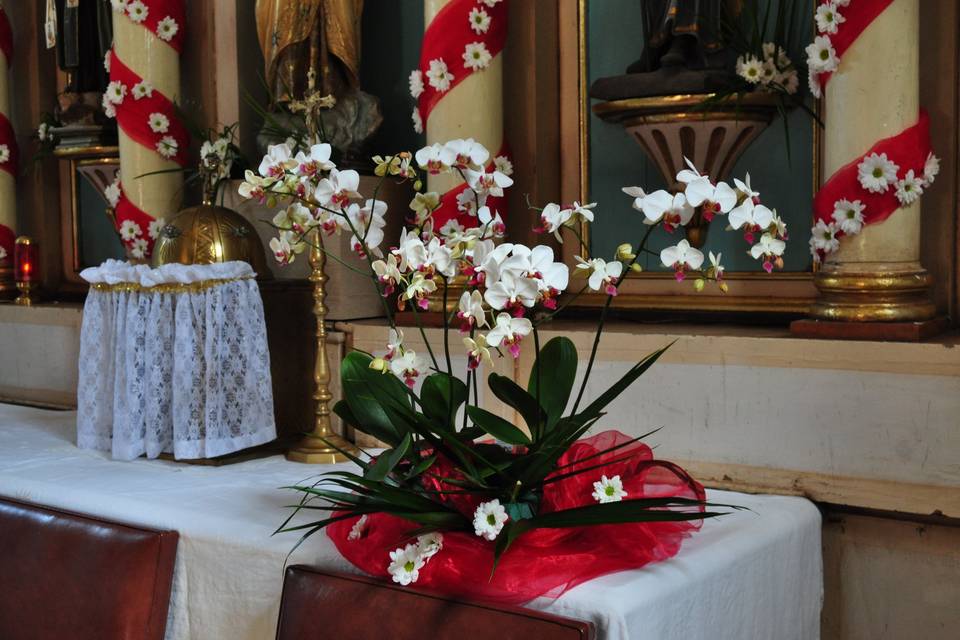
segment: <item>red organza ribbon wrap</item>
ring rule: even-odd
[[[491,580],[494,544],[468,532],[443,532],[442,548],[420,571],[416,586],[473,599],[519,605],[540,596],[558,597],[575,586],[602,575],[636,568],[675,556],[685,538],[701,526],[700,520],[681,522],[637,523],[534,530],[520,536],[501,558]],[[593,483],[601,477],[619,475],[629,498],[677,497],[704,500],[704,488],[673,462],[654,460],[650,447],[638,442],[581,463],[586,467],[604,463],[603,467],[545,485],[540,510],[541,514],[594,504]],[[370,515],[359,540],[347,539],[358,518],[344,519],[325,528],[341,555],[367,574],[388,578],[389,552],[412,542],[408,534],[419,525],[387,514]],[[571,464],[631,439],[618,431],[607,431],[575,443],[560,459],[557,466]],[[471,519],[480,499],[448,494],[443,496],[451,506]],[[448,462],[439,460],[432,469],[438,476],[451,475],[454,467]],[[629,459],[617,461],[630,453]]]

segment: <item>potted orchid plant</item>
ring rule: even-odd
[[[555,259],[553,248],[502,242],[504,221],[488,204],[513,183],[478,142],[469,139],[431,145],[416,152],[375,158],[377,176],[416,183],[405,230],[393,247],[384,239],[386,204],[358,193],[358,174],[335,167],[326,143],[297,151],[286,145],[271,146],[257,173],[248,171],[239,193],[280,209],[272,221],[279,232],[269,245],[279,263],[291,263],[311,244],[314,231],[352,234],[351,247],[368,263],[370,283],[380,292],[391,336],[384,353],[348,353],[340,368],[343,396],[333,409],[345,422],[383,442],[387,448],[375,454],[345,452],[357,468],[326,472],[317,483],[290,487],[302,497],[278,531],[301,531],[301,541],[324,529],[347,560],[369,573],[467,595],[514,603],[562,591],[595,576],[672,556],[701,520],[727,512],[706,502],[704,488],[676,464],[656,459],[641,439],[610,431],[584,437],[601,422],[606,408],[659,359],[667,347],[650,354],[592,400],[585,395],[604,322],[601,318],[584,377],[577,384],[578,354],[570,338],[556,337],[541,345],[539,330],[577,296],[559,302],[569,283],[569,267]],[[691,167],[677,177],[686,188],[676,194],[626,188],[647,229],[638,245],[622,244],[613,260],[579,258],[576,268],[586,277],[583,290],[605,291],[609,301],[643,252],[654,228],[677,229],[695,214],[727,217],[752,242],[750,252],[772,270],[783,254],[785,229],[775,212],[762,205],[748,178],[734,186],[714,182]],[[433,345],[420,324],[426,354],[411,349],[395,321],[395,306],[421,313],[430,294],[449,291],[448,283],[458,275],[468,283],[453,313],[444,314],[442,344]],[[478,400],[482,373],[497,358],[516,358],[529,340],[537,355],[526,385],[489,370],[485,382],[490,392],[524,419],[521,427],[484,408]],[[724,289],[722,265],[682,240],[658,254],[680,281],[691,276],[699,290],[709,281]],[[474,227],[433,222],[441,197],[423,190],[424,174],[457,173],[467,185],[459,207],[477,221]],[[595,216],[594,204],[547,205],[540,209],[540,230],[558,235]],[[455,370],[450,336],[459,331],[458,350],[468,360],[462,371]],[[293,518],[316,513],[320,516],[302,524]]]

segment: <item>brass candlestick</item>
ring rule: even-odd
[[[308,279],[313,284],[314,312],[317,324],[316,334],[317,348],[314,376],[316,388],[313,398],[316,402],[315,424],[313,431],[305,435],[298,445],[287,452],[286,457],[292,461],[314,464],[331,464],[346,461],[347,457],[340,451],[358,452],[357,447],[332,430],[329,404],[333,397],[329,387],[331,375],[326,349],[326,330],[325,319],[327,314],[325,285],[328,279],[324,271],[326,261],[322,235],[319,228],[315,228],[311,233],[309,261],[312,271]]]

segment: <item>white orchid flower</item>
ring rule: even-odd
[[[744,181],[735,178],[734,181],[736,187],[742,197],[750,199],[755,198],[759,198],[760,194],[759,192],[754,191],[751,185],[750,173],[746,173]]]
[[[317,225],[317,221],[307,207],[299,203],[293,203],[276,214],[272,221],[275,227],[282,231],[292,231],[297,234],[302,235]]]
[[[494,326],[487,335],[486,339],[490,347],[495,348],[506,346],[515,359],[520,355],[520,341],[534,330],[530,319],[514,317],[507,313],[499,313],[496,318]]]
[[[647,194],[641,187],[635,186],[623,187],[621,190],[627,195],[633,198],[632,207],[636,210],[642,212],[643,201]]]
[[[283,177],[287,171],[291,171],[297,168],[298,164],[293,158],[291,148],[285,143],[270,146],[259,167],[259,174],[264,177],[277,178]]]
[[[585,271],[589,273],[588,286],[591,290],[598,291],[604,289],[607,294],[613,296],[617,295],[616,284],[623,272],[624,264],[618,261],[607,262],[599,258],[595,258],[588,261],[578,256],[576,259],[578,263],[575,268],[581,271]]]
[[[456,262],[453,258],[452,251],[440,241],[438,237],[433,237],[426,247],[427,255],[425,266],[430,267],[447,278],[451,278],[455,276],[456,272]]]
[[[325,143],[321,143],[312,146],[308,155],[302,151],[298,152],[295,159],[298,165],[299,174],[306,176],[313,177],[324,171],[328,171],[335,168],[335,164],[330,160],[332,151],[331,145]]]
[[[483,295],[477,290],[471,291],[464,291],[459,301],[457,317],[461,322],[460,332],[468,332],[471,328],[478,327],[486,327],[487,323],[485,310],[483,304]]]
[[[642,209],[646,224],[655,224],[662,221],[665,229],[671,232],[678,226],[686,225],[694,215],[694,209],[687,201],[684,193],[671,194],[663,190],[659,190],[646,196],[643,200]]]
[[[351,199],[360,198],[359,187],[359,173],[353,170],[340,171],[332,168],[328,177],[319,181],[314,194],[321,205],[333,208],[341,208],[346,206]]]
[[[401,274],[398,267],[398,261],[395,255],[391,254],[384,260],[378,260],[372,263],[372,268],[380,283],[384,285],[384,296],[388,296],[392,294],[396,285],[401,279]]]
[[[692,247],[686,239],[680,241],[677,245],[663,249],[660,254],[662,265],[675,269],[676,279],[679,281],[684,279],[685,273],[688,269],[695,270],[699,269],[703,263],[704,259],[704,254],[696,248]]]
[[[764,233],[761,237],[759,242],[750,248],[750,255],[755,259],[764,258],[763,268],[769,273],[773,271],[774,266],[782,266],[782,256],[786,245],[784,241],[779,239],[768,233]]]
[[[453,164],[455,157],[454,153],[448,148],[441,144],[435,142],[435,144],[422,148],[416,152],[415,158],[419,166],[434,175],[449,171],[451,165]]]
[[[746,199],[745,201],[730,212],[728,219],[730,226],[734,229],[739,229],[745,225],[748,230],[763,229],[768,228],[773,221],[774,213],[768,208],[761,204],[754,204],[753,199]]]
[[[492,367],[493,362],[486,336],[479,334],[473,339],[466,337],[462,338],[468,354],[468,366],[471,370],[477,368],[482,363]]]
[[[427,261],[427,253],[425,245],[419,235],[413,230],[404,230],[401,235],[398,247],[393,252],[400,260],[400,271],[405,272],[412,271],[420,269]]]
[[[515,274],[514,272],[507,271],[500,274],[500,278],[492,285],[488,283],[484,298],[491,307],[497,310],[501,310],[509,308],[516,309],[522,306],[529,308],[535,306],[539,291],[539,286],[536,280]]]
[[[400,297],[405,300],[411,300],[416,299],[419,307],[425,310],[429,307],[427,296],[437,290],[437,284],[431,279],[426,278],[423,274],[418,272],[413,275],[405,290]]]
[[[562,243],[563,241],[559,230],[570,221],[573,214],[572,209],[564,209],[555,203],[548,203],[543,209],[540,216],[541,222],[540,230],[549,233],[553,233],[557,240]]]
[[[490,156],[489,152],[483,145],[471,138],[464,139],[458,139],[447,142],[444,146],[446,150],[453,159],[446,164],[462,169],[470,169],[477,170],[485,165]]]

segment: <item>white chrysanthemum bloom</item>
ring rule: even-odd
[[[136,259],[143,259],[147,257],[148,248],[148,244],[146,240],[142,238],[138,238],[133,240],[130,246],[130,255]]]
[[[115,208],[119,202],[122,194],[119,181],[115,181],[106,187],[104,191],[104,195],[111,207]]]
[[[139,24],[146,20],[148,13],[148,8],[141,0],[135,0],[127,4],[127,13],[131,21]]]
[[[473,71],[484,69],[490,64],[492,57],[486,46],[483,42],[475,42],[466,44],[462,57],[464,61],[464,67]]]
[[[104,100],[114,105],[118,105],[122,103],[127,93],[127,87],[119,81],[113,81],[108,84],[104,94]]]
[[[112,52],[108,50],[104,56],[103,62],[103,66],[108,75],[111,71],[112,61],[112,55],[111,57]]]
[[[363,514],[352,527],[348,535],[348,541],[354,541],[359,540],[364,535],[368,519],[368,515]]]
[[[602,475],[600,480],[593,483],[594,490],[591,496],[600,504],[623,501],[621,500],[629,494],[624,490],[620,475],[615,475],[609,479],[606,475]]]
[[[156,149],[159,154],[166,159],[170,159],[176,156],[179,148],[179,144],[176,139],[171,136],[164,136],[157,142]]]
[[[157,28],[156,31],[159,38],[165,41],[169,42],[175,37],[179,30],[179,26],[175,20],[171,16],[167,16],[157,24]]]
[[[494,166],[495,170],[507,176],[513,175],[514,170],[513,164],[510,159],[506,156],[501,155],[494,158]]]
[[[149,115],[148,124],[151,130],[155,133],[163,134],[169,131],[170,122],[168,117],[161,113],[153,113]]]
[[[818,72],[812,68],[808,68],[808,87],[812,96],[818,99],[822,97],[822,86],[819,77]]]
[[[108,94],[104,94],[102,101],[102,105],[104,116],[111,119],[116,117],[116,109],[114,103],[110,102]]]
[[[151,239],[156,240],[160,235],[162,231],[165,226],[165,220],[161,218],[158,218],[150,221],[148,228],[148,235]]]
[[[487,32],[491,23],[491,18],[487,12],[481,7],[475,7],[471,9],[468,17],[470,28],[479,35]]]
[[[829,2],[818,6],[815,15],[815,19],[819,33],[837,34],[839,24],[845,22],[845,18],[838,12],[835,2]]]
[[[473,523],[476,535],[490,541],[494,541],[499,534],[508,518],[505,508],[500,503],[498,498],[491,501],[482,503],[477,508],[474,515]]]
[[[753,56],[740,56],[737,61],[736,71],[739,76],[751,84],[759,84],[763,75],[763,65],[760,60]]]
[[[860,232],[864,223],[864,211],[865,207],[860,200],[856,200],[840,199],[835,203],[832,217],[839,229],[846,234],[856,234]]]
[[[0,164],[6,164],[10,159],[11,155],[10,150],[8,145],[2,144],[0,147]]]
[[[418,107],[414,107],[411,116],[414,132],[421,135],[424,131],[422,119]]]
[[[111,0],[111,5],[114,11],[121,13],[126,11],[128,0]]]
[[[410,72],[408,81],[410,94],[414,99],[418,98],[423,93],[424,89],[423,75],[420,69],[415,69]]]
[[[805,48],[808,58],[808,67],[812,70],[819,72],[833,72],[838,68],[839,62],[835,50],[829,37],[824,35],[816,36],[812,43]]]
[[[929,153],[925,162],[923,176],[924,188],[929,187],[934,181],[940,170],[940,161],[938,157],[932,153]]]
[[[771,59],[767,59],[762,64],[760,81],[762,85],[767,86],[776,81],[779,77],[779,70],[776,65],[775,61]]]
[[[831,253],[835,251],[839,248],[839,239],[837,238],[838,226],[834,223],[826,223],[822,220],[818,220],[811,232],[811,242],[814,249],[827,253]]]
[[[780,82],[787,94],[792,95],[796,94],[799,89],[799,77],[797,71],[792,68],[781,75]]]
[[[142,229],[135,221],[127,219],[123,221],[120,226],[119,231],[120,236],[123,241],[128,242],[132,241],[142,235]]]
[[[417,541],[417,545],[420,558],[426,562],[428,561],[442,549],[443,545],[443,537],[442,533],[436,532],[432,532],[418,536]]]
[[[923,193],[924,189],[922,178],[915,176],[915,172],[912,169],[907,172],[903,178],[896,182],[896,197],[902,205],[906,206],[916,202]]]
[[[858,179],[862,187],[872,193],[885,193],[891,184],[895,184],[897,180],[898,165],[888,158],[886,153],[879,154],[873,153],[865,157],[858,167]]]
[[[449,72],[447,65],[443,59],[439,58],[430,61],[427,74],[428,83],[436,90],[442,92],[449,90],[454,79],[454,75]]]
[[[425,562],[420,556],[417,545],[411,544],[405,547],[396,549],[389,554],[391,561],[388,567],[388,572],[392,577],[393,581],[404,586],[416,582],[419,577],[419,570],[424,567]]]
[[[135,100],[139,100],[146,97],[152,97],[153,91],[153,86],[148,80],[142,80],[134,85],[131,92]]]

